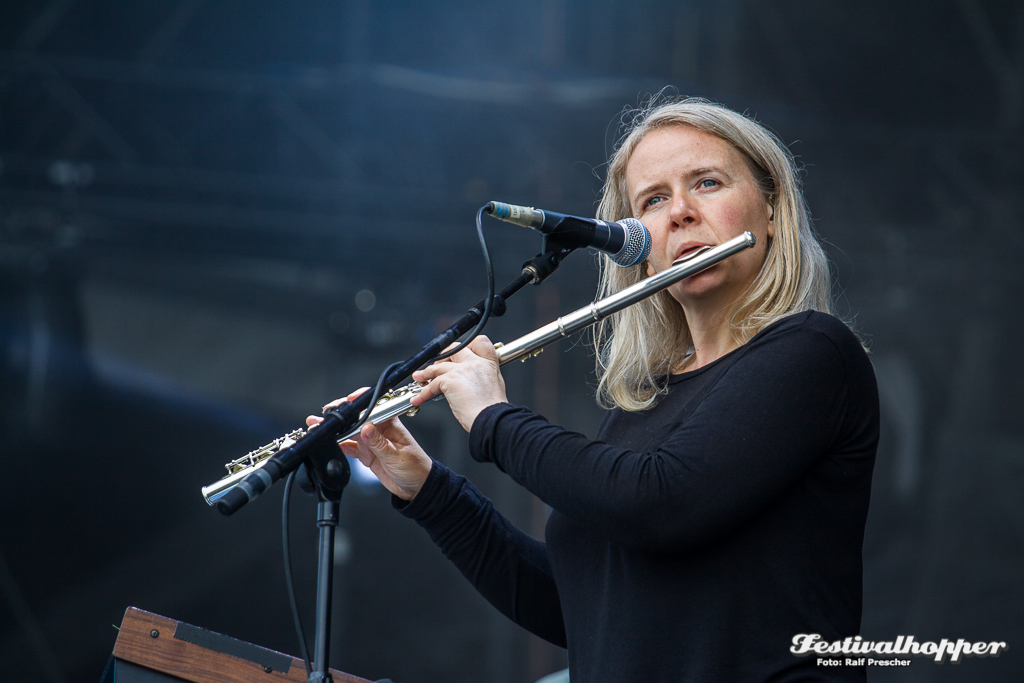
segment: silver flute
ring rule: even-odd
[[[540,353],[545,345],[586,328],[619,311],[638,302],[739,252],[755,246],[756,240],[752,233],[747,232],[716,247],[704,247],[678,260],[669,268],[603,299],[594,302],[533,331],[509,343],[495,345],[501,366],[516,360],[526,360]],[[216,482],[201,489],[207,504],[213,505],[225,494],[249,474],[264,466],[271,456],[295,443],[306,435],[309,429],[299,428],[225,465],[229,474]],[[419,408],[411,405],[410,400],[421,392],[426,383],[412,382],[385,393],[370,410],[368,422],[376,424],[403,414],[414,414]],[[338,444],[355,436],[358,430],[352,430],[337,439]]]

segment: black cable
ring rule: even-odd
[[[289,508],[291,491],[297,470],[291,472],[286,481],[283,497],[282,518],[282,539],[284,559],[285,578],[293,617],[301,652],[308,675],[312,672],[311,661],[307,642],[300,619],[292,573],[289,538]]]
[[[495,293],[493,266],[482,228],[482,215],[488,209],[488,205],[484,205],[476,212],[476,223],[477,233],[484,259],[487,278],[487,294],[482,315],[480,320],[468,336],[454,348],[435,357],[431,363],[446,359],[465,348],[482,330],[492,315]],[[380,375],[369,405],[359,420],[351,429],[352,433],[357,433],[369,418],[373,408],[377,403],[383,391],[383,386],[389,373],[404,363],[400,361],[388,366]]]
[[[404,360],[389,365],[381,374],[375,387],[368,407],[363,413],[357,423],[351,429],[351,433],[358,433],[363,425],[367,422],[371,414],[373,408],[377,403],[383,393],[383,386],[389,374],[396,368],[403,364]]]
[[[309,655],[308,646],[299,614],[292,573],[289,540],[289,505],[292,486],[299,471],[298,469],[291,472],[286,480],[282,513],[282,539],[284,559],[285,578],[295,627],[300,646],[302,656],[307,670],[307,675],[312,672],[311,660]],[[372,406],[376,405],[382,393],[386,379],[393,369],[399,366],[403,362],[396,362],[386,368],[381,374],[373,392],[370,406],[363,414],[359,421],[354,425],[353,430],[357,432],[368,419],[370,415]]]
[[[477,211],[476,218],[477,233],[484,259],[487,278],[487,296],[485,300],[484,310],[480,320],[468,336],[453,349],[436,356],[432,362],[436,362],[450,357],[463,349],[478,336],[492,315],[495,293],[494,277],[492,263],[484,236],[482,225],[482,215],[488,209],[489,205],[484,205]]]
[[[285,576],[292,613],[302,655],[308,676],[312,671],[307,642],[300,620],[292,573],[289,540],[289,505],[291,491],[298,469],[289,474],[285,485],[282,512],[282,540],[284,559]],[[495,295],[493,267],[482,228],[482,216],[489,206],[484,204],[476,213],[476,223],[477,233],[484,259],[487,278],[487,294],[481,318],[469,335],[453,349],[434,358],[433,362],[447,358],[462,350],[482,331],[492,314]],[[390,365],[382,372],[374,389],[369,406],[358,421],[351,429],[357,433],[369,418],[373,408],[379,400],[389,373],[404,363],[400,361]]]

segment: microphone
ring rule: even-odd
[[[645,226],[637,219],[627,218],[617,222],[608,222],[595,219],[577,217],[499,202],[489,202],[486,206],[486,212],[499,219],[536,230],[546,235],[553,235],[571,247],[590,247],[609,254],[613,262],[622,267],[635,266],[646,259],[651,248],[651,237]]]

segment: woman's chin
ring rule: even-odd
[[[673,287],[670,291],[671,295],[685,308],[691,305],[698,305],[716,300],[725,294],[723,290],[725,284],[714,274],[708,274],[705,278],[702,272]]]

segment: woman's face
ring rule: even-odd
[[[728,310],[755,278],[765,259],[767,240],[774,232],[769,217],[771,211],[741,154],[731,145],[717,136],[681,124],[650,131],[641,139],[626,165],[625,177],[629,203],[634,216],[646,225],[652,235],[652,247],[648,261],[648,275],[662,271],[679,258],[705,245],[716,246],[749,230],[756,236],[757,245],[673,286],[669,292],[686,309],[709,306],[711,310]]]

